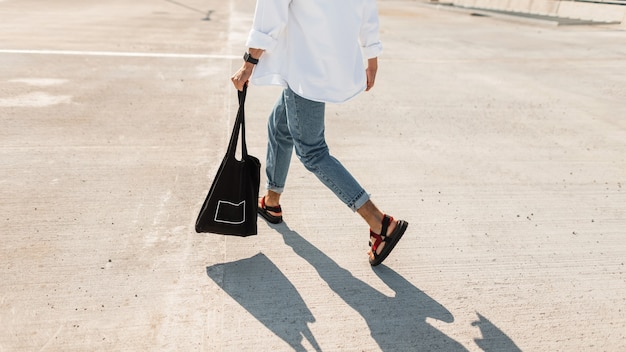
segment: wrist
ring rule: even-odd
[[[245,52],[243,58],[245,63],[249,63],[253,65],[255,65],[257,64],[259,60],[250,53],[249,52]]]

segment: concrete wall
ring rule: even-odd
[[[559,0],[454,0],[452,1],[456,6],[473,7],[480,8],[501,10],[521,12],[526,12],[544,14],[557,14]]]
[[[529,13],[533,13],[545,15],[556,15],[558,10],[560,1],[556,0],[532,0]]]
[[[626,12],[626,6],[581,2],[561,1],[558,11],[558,15],[562,17],[577,18],[609,22],[616,21],[622,22],[624,24]]]
[[[500,10],[530,13],[580,19],[612,22],[615,21],[621,22],[626,28],[626,6],[581,2],[553,0],[452,0],[452,3],[457,6]]]

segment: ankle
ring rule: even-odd
[[[364,205],[357,209],[358,214],[362,217],[369,226],[372,231],[378,234],[382,228],[382,221],[384,214],[375,206],[371,200],[368,200]]]
[[[271,191],[268,190],[265,196],[264,197],[265,204],[271,206],[279,206],[280,204],[280,198],[281,194]]]
[[[372,226],[370,226],[370,230],[376,234],[381,235],[381,233],[383,229],[383,220],[386,215],[389,219],[389,223],[387,225],[387,227],[385,235],[388,235],[393,232],[395,228],[397,225],[398,221],[396,220],[391,216],[387,214],[383,214],[379,221],[378,221]]]

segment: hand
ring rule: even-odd
[[[251,76],[253,71],[254,65],[248,63],[244,63],[240,69],[231,76],[231,80],[237,90],[242,91],[244,86],[248,81]]]
[[[236,73],[231,76],[231,80],[237,90],[242,91],[244,86],[248,81],[252,74],[254,69],[254,64],[248,62],[244,62],[242,66]],[[249,48],[248,51],[250,55],[254,58],[259,59],[263,55],[264,51],[263,49],[253,48]]]
[[[375,79],[378,67],[377,58],[370,58],[372,59],[368,59],[368,66],[366,70],[367,84],[366,90],[364,91],[368,91],[374,86],[375,80]]]

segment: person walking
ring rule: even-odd
[[[407,229],[408,223],[385,214],[371,201],[369,195],[342,164],[329,153],[324,134],[325,129],[324,118],[326,103],[342,103],[373,87],[378,67],[378,57],[382,51],[379,35],[378,11],[375,0],[257,0],[253,24],[246,43],[248,50],[243,57],[243,64],[230,78],[236,89],[241,90],[249,81],[256,85],[280,85],[284,88],[268,119],[268,141],[266,161],[267,190],[264,196],[259,198],[258,213],[269,222],[276,224],[283,221],[280,197],[284,190],[293,149],[302,164],[351,209],[359,214],[370,227],[370,239],[369,262],[373,267],[382,263],[394,248]]]

